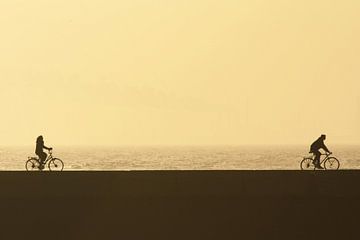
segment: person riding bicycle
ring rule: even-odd
[[[40,165],[43,169],[43,165],[47,157],[47,154],[42,150],[44,149],[48,150],[52,150],[52,148],[46,147],[44,144],[43,136],[39,136],[36,141],[36,147],[35,154],[39,156],[40,164]]]
[[[315,167],[319,169],[323,169],[324,168],[320,166],[320,162],[321,152],[318,150],[322,149],[326,151],[327,153],[332,154],[326,146],[324,142],[325,138],[326,140],[326,135],[322,134],[314,143],[313,142],[310,148],[310,152],[308,153],[312,153],[315,155],[314,162]]]

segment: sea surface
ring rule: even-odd
[[[74,170],[144,170],[295,170],[300,169],[300,163],[304,156],[310,156],[308,146],[165,146],[101,147],[66,147],[61,146],[54,147],[53,156],[62,159],[65,165],[64,169],[69,171]],[[34,156],[34,147],[0,147],[0,170],[10,170],[21,171],[25,170],[25,163],[29,156]],[[340,169],[360,169],[360,146],[328,146],[341,163]]]

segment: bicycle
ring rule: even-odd
[[[42,171],[46,165],[46,163],[50,171],[62,171],[64,167],[64,164],[62,160],[58,158],[54,158],[52,155],[52,150],[48,150],[49,154],[48,154],[47,158],[43,164],[40,163],[40,159],[36,157],[28,157],[28,159],[25,164],[26,170],[29,171]]]
[[[326,157],[322,159],[320,163],[320,166],[323,166],[325,170],[338,170],[340,166],[340,162],[337,158],[333,157],[331,157],[329,156],[333,154],[331,153],[325,153],[327,154],[321,154],[321,155]],[[313,157],[304,157],[300,164],[301,170],[315,170],[316,168],[314,164],[314,157],[315,155],[311,156]]]

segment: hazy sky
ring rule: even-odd
[[[278,0],[122,0],[0,0],[0,104],[1,110],[0,145],[33,144],[38,135],[43,134],[48,145],[65,144],[201,144],[310,143],[323,132],[328,135],[328,143],[343,143],[360,144],[360,0],[304,0],[300,1]]]

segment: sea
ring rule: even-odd
[[[299,170],[301,160],[305,157],[311,156],[308,152],[309,146],[293,145],[282,146],[276,145],[268,145],[266,146],[115,146],[62,146],[54,147],[53,156],[62,159],[65,166],[63,171],[121,171],[144,170]],[[35,155],[33,146],[22,146],[20,147],[12,146],[0,147],[0,171],[25,171],[25,163],[28,158]],[[360,146],[340,145],[328,147],[340,161],[340,169],[360,169]]]

